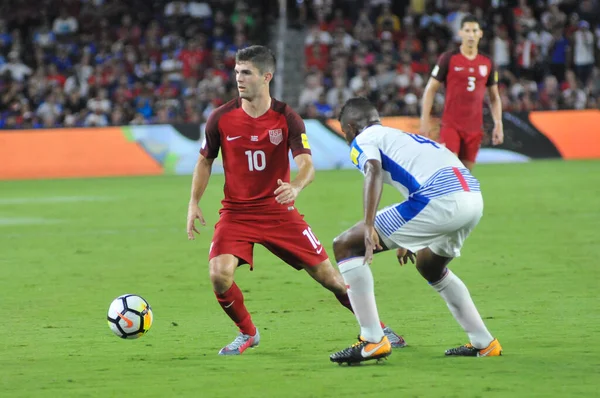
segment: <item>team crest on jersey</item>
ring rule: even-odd
[[[487,76],[488,72],[488,68],[487,65],[479,65],[479,71],[480,75],[484,77]]]
[[[269,130],[269,134],[270,142],[275,145],[279,145],[283,140],[283,134],[282,129],[275,129],[273,130]]]

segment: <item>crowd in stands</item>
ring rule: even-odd
[[[5,0],[0,3],[0,129],[169,123],[203,123],[214,108],[237,95],[233,70],[235,51],[250,44],[268,44],[269,27],[275,26],[279,0]],[[305,50],[305,84],[299,95],[299,112],[305,117],[335,117],[344,101],[352,96],[361,95],[374,100],[383,115],[419,115],[421,97],[430,72],[441,52],[457,46],[461,18],[470,12],[479,18],[484,32],[479,51],[491,55],[500,73],[500,91],[505,111],[519,111],[546,109],[600,108],[600,0],[405,0],[287,0],[291,26],[306,29]],[[434,113],[441,114],[444,97],[442,89],[435,98]]]
[[[480,21],[484,34],[479,46],[480,52],[490,55],[499,71],[499,87],[504,111],[515,111],[600,108],[600,2],[596,0],[517,0],[473,0],[468,2],[451,0],[383,0],[351,1],[316,0],[310,3],[300,1],[295,16],[297,23],[310,25],[305,44],[306,66],[306,84],[299,97],[299,108],[305,117],[335,117],[346,99],[355,95],[365,96],[378,104],[381,114],[417,116],[420,111],[420,100],[431,71],[440,53],[458,47],[460,40],[457,35],[462,17],[473,13]],[[440,90],[435,101],[434,114],[441,115],[445,94]]]
[[[233,72],[234,56],[238,48],[267,40],[265,25],[270,18],[277,15],[277,7],[268,7],[278,1],[200,0],[5,0],[0,3],[0,129],[52,127],[93,126],[183,122],[201,123],[214,108],[237,95]]]

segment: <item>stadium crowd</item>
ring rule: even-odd
[[[268,40],[264,26],[272,15],[277,15],[277,7],[268,7],[273,1],[266,0],[246,2],[231,0],[206,1],[200,0],[174,1],[152,0],[5,0],[0,3],[0,128],[4,129],[67,126],[95,126],[182,122],[201,123],[213,109],[237,94],[232,72],[236,50],[251,43]],[[271,9],[274,14],[265,14],[265,9]]]
[[[335,117],[345,100],[354,95],[366,96],[375,102],[383,115],[420,115],[419,102],[431,70],[440,54],[459,45],[458,33],[461,19],[467,14],[474,14],[481,22],[484,35],[480,43],[480,51],[491,56],[499,72],[499,85],[504,111],[514,111],[600,108],[600,5],[598,0],[539,0],[535,1],[473,0],[469,2],[449,0],[366,1],[367,7],[357,7],[357,2],[318,0],[309,5],[302,3],[295,17],[310,27],[305,42],[306,84],[299,98],[300,110],[305,117]],[[441,115],[445,95],[441,89],[435,100],[434,114]]]
[[[268,32],[278,14],[277,0],[244,1],[236,0],[7,0],[0,3],[0,129],[68,126],[96,126],[159,123],[202,123],[214,108],[237,95],[233,71],[235,51],[249,44],[268,42]],[[305,44],[305,86],[299,96],[299,112],[306,117],[335,117],[345,99],[355,95],[364,95],[375,101],[383,115],[419,115],[419,101],[431,69],[440,53],[456,45],[460,19],[468,12],[480,17],[484,33],[479,50],[491,55],[500,72],[500,89],[505,111],[598,108],[600,104],[600,74],[598,53],[600,48],[599,0],[540,0],[536,1],[474,0],[468,3],[452,0],[287,0],[293,20],[291,26],[308,27]],[[434,111],[441,114],[444,99],[443,91],[438,94]]]

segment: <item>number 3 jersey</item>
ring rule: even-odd
[[[472,176],[455,155],[443,146],[420,135],[406,133],[402,131],[380,125],[373,125],[362,131],[351,144],[350,156],[354,165],[364,174],[367,161],[372,159],[381,162],[383,170],[383,182],[394,187],[406,198],[427,200],[461,191],[467,191],[480,192],[480,185],[476,178]]]
[[[213,160],[221,152],[225,176],[223,210],[232,210],[249,213],[275,213],[287,210],[291,204],[281,205],[276,202],[274,192],[278,188],[277,179],[290,182],[289,150],[294,157],[300,154],[311,154],[306,134],[303,119],[285,103],[272,99],[271,106],[267,112],[258,118],[251,117],[242,108],[242,99],[236,98],[214,110],[208,119],[205,129],[205,138],[200,151],[203,156]]]
[[[490,58],[480,53],[471,61],[458,50],[442,53],[431,73],[431,76],[440,82],[445,83],[446,88],[444,109],[442,117],[442,125],[456,130],[475,133],[482,131],[483,119],[483,104],[486,88],[498,83],[498,75]]]

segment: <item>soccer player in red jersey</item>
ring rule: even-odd
[[[187,220],[188,239],[194,239],[194,232],[199,233],[195,226],[195,220],[205,223],[199,202],[207,186],[214,160],[221,149],[225,176],[224,197],[209,252],[210,277],[217,300],[223,309],[239,328],[239,335],[229,344],[220,350],[219,355],[241,355],[247,348],[259,345],[260,336],[245,305],[242,292],[234,281],[234,273],[238,266],[246,263],[253,267],[253,244],[261,244],[286,263],[299,270],[304,269],[320,284],[335,294],[342,305],[352,310],[343,279],[331,263],[321,243],[295,207],[294,202],[300,191],[312,181],[315,174],[303,119],[286,104],[270,97],[269,87],[275,68],[275,59],[271,51],[263,46],[252,46],[238,51],[235,70],[239,96],[213,111],[206,124],[205,137],[193,177]],[[404,339],[383,325],[387,335],[397,348],[405,345]],[[294,180],[290,182],[290,150],[299,170]]]
[[[502,107],[501,100],[498,90],[498,74],[494,67],[491,58],[478,52],[478,44],[483,34],[476,16],[468,15],[462,19],[459,34],[461,38],[461,44],[459,49],[443,53],[439,58],[437,63],[432,72],[424,92],[420,125],[420,134],[429,136],[431,125],[430,115],[435,95],[442,83],[446,84],[445,104],[441,122],[440,137],[440,142],[457,155],[462,162],[471,171],[473,167],[483,136],[483,116],[482,112],[484,96],[487,88],[489,94],[494,127],[492,134],[492,142],[494,146],[503,143]]]

